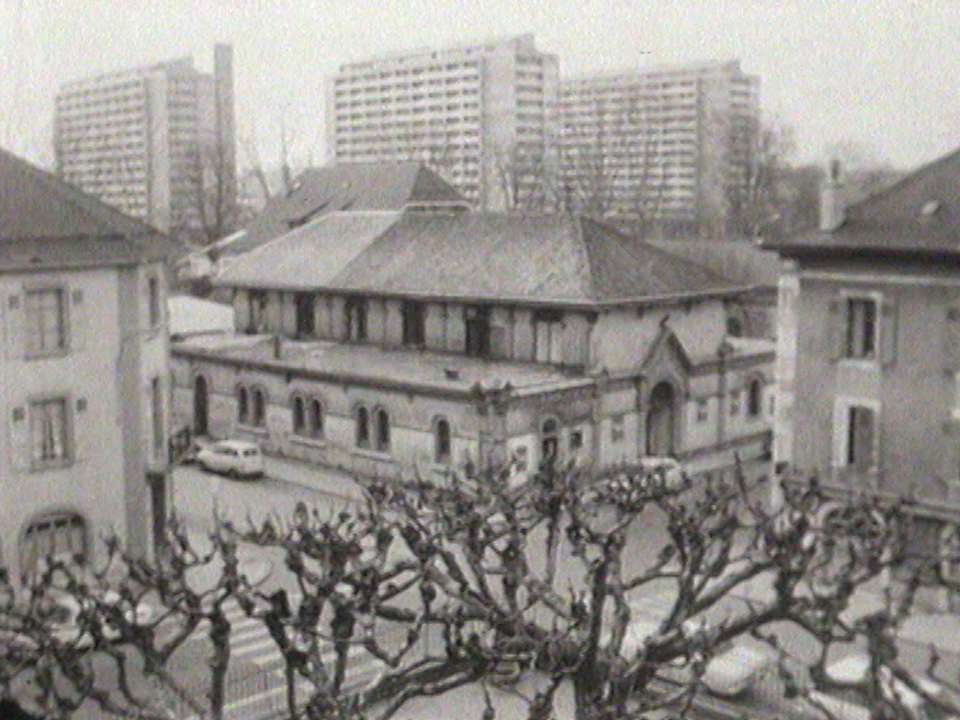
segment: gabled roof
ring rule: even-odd
[[[786,255],[809,252],[862,252],[924,256],[960,256],[960,149],[951,153],[917,170],[891,186],[847,208],[843,223],[833,233],[812,229],[787,238],[765,241],[763,245]]]
[[[0,266],[7,269],[23,267],[85,266],[166,258],[173,249],[171,241],[149,225],[130,217],[48,173],[0,148]]]
[[[338,163],[306,171],[299,176],[296,187],[292,192],[272,198],[259,216],[237,237],[222,248],[222,255],[236,255],[253,249],[321,215],[339,211],[398,211],[409,205],[466,205],[466,200],[450,185],[430,169],[418,162],[384,162],[380,163]]]
[[[593,220],[565,215],[526,217],[486,213],[336,213],[319,219],[231,262],[217,278],[217,285],[311,290],[328,289],[382,295],[573,304],[621,303],[735,292],[743,288],[709,269],[632,238]]]

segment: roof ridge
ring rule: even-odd
[[[890,195],[903,190],[905,186],[909,186],[953,160],[960,159],[960,146],[952,151],[920,166],[895,182],[874,192],[850,206],[847,211],[859,212],[864,209],[868,209],[872,205],[885,199]]]
[[[57,195],[65,202],[69,203],[80,213],[98,225],[107,226],[108,231],[103,235],[116,235],[126,237],[139,235],[162,234],[160,231],[147,223],[126,214],[51,173],[29,162],[6,149],[0,148],[1,153],[36,181],[43,184],[47,190]],[[98,215],[98,211],[111,216],[122,224],[139,225],[140,233],[123,231],[119,228],[110,227],[111,222]]]

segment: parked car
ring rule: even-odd
[[[661,481],[665,489],[671,491],[680,490],[687,486],[688,479],[683,467],[675,458],[647,456],[636,462],[609,468],[600,475],[595,489],[598,499],[602,502],[618,503],[630,498],[635,499],[639,496],[644,496],[658,487]]]
[[[222,440],[206,446],[199,449],[196,455],[197,462],[205,471],[221,473],[233,478],[246,478],[261,477],[264,473],[264,460],[259,446],[251,442],[240,440]]]
[[[762,649],[742,642],[732,642],[708,663],[702,681],[711,692],[724,697],[736,696],[750,687],[754,682],[775,665],[775,660]]]
[[[686,476],[685,471],[680,462],[671,457],[664,457],[649,456],[640,458],[640,465],[642,469],[648,471],[655,476],[661,474],[666,485],[667,489],[673,490],[682,488],[686,481]]]

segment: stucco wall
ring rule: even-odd
[[[943,340],[948,334],[947,309],[960,306],[960,284],[935,284],[932,272],[923,279],[893,283],[840,281],[802,278],[797,308],[798,348],[793,390],[792,427],[793,461],[798,467],[828,472],[834,463],[836,426],[835,409],[837,398],[880,403],[880,488],[900,493],[914,485],[926,501],[960,503],[960,462],[956,451],[958,434],[951,412],[957,405],[956,360]],[[875,292],[896,305],[896,359],[891,365],[831,358],[828,328],[831,322],[829,304],[839,291],[852,289],[864,292]],[[912,277],[907,269],[898,269],[904,277]],[[855,276],[859,273],[847,268]]]
[[[134,551],[143,553],[148,510],[143,493],[133,492],[145,485],[145,451],[151,447],[150,418],[139,412],[126,424],[125,408],[140,407],[149,389],[149,378],[158,375],[167,386],[166,330],[162,325],[154,332],[127,332],[123,329],[142,328],[147,306],[136,302],[146,296],[146,272],[131,272],[124,304],[116,269],[0,275],[0,323],[5,346],[0,377],[0,399],[6,431],[0,441],[0,554],[15,578],[19,573],[17,544],[28,523],[41,513],[64,509],[85,516],[94,557],[100,552],[99,535],[112,530],[129,540],[130,527],[137,527]],[[29,360],[22,353],[24,288],[39,284],[54,284],[65,289],[71,349],[63,356]],[[31,449],[29,404],[33,399],[66,396],[73,439],[73,462],[61,468],[35,469]],[[117,376],[124,357],[137,358],[127,384]],[[165,295],[160,297],[161,312],[165,312]],[[156,275],[163,283],[163,272],[150,268]]]

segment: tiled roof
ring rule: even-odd
[[[764,246],[786,253],[808,251],[869,251],[901,254],[960,255],[960,149],[949,154],[919,169],[893,185],[847,208],[843,224],[833,232],[809,231],[788,238],[765,241]]]
[[[651,239],[647,242],[671,253],[696,262],[738,284],[776,287],[779,279],[780,260],[777,254],[769,250],[765,250],[746,239],[730,240],[706,239]]]
[[[134,261],[140,259],[168,257],[174,248],[172,242],[152,227],[117,210],[8,152],[0,149],[0,266],[6,269],[55,265],[70,266],[84,266]]]
[[[232,286],[350,290],[375,294],[586,304],[729,292],[743,287],[698,264],[622,234],[593,220],[563,215],[535,217],[464,213],[421,213],[387,214],[345,213],[326,216],[233,261],[216,280],[218,284]]]
[[[339,272],[350,260],[363,251],[385,230],[402,216],[399,212],[339,212],[322,216],[240,256],[226,260],[215,280],[217,284],[235,286],[300,288],[325,286],[334,283]]]
[[[323,214],[339,211],[378,211],[401,210],[406,204],[465,203],[464,197],[435,173],[418,162],[385,162],[381,163],[341,163],[308,170],[300,175],[297,186],[291,193],[272,198],[258,218],[245,229],[245,233],[223,248],[223,255],[234,255],[245,252],[287,232],[292,228]]]

